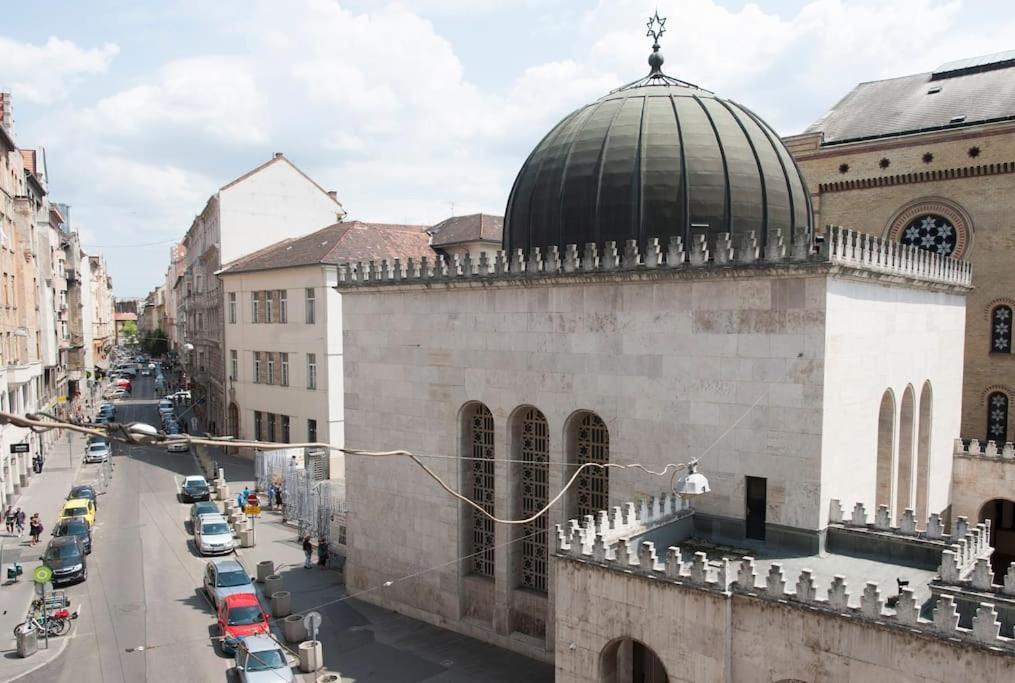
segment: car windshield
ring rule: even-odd
[[[284,654],[280,650],[276,649],[277,650],[252,652],[248,653],[248,659],[245,667],[247,671],[255,672],[262,671],[268,671],[276,669],[288,668]]]
[[[75,520],[77,519],[64,522],[57,526],[55,535],[58,536],[74,535],[87,534],[88,530],[87,524],[82,520]]]
[[[227,524],[223,522],[215,522],[202,525],[202,534],[208,535],[225,534],[229,532],[229,528]]]
[[[235,587],[249,584],[249,578],[245,571],[235,570],[219,573],[218,578],[217,587]]]
[[[107,447],[105,444],[98,443],[92,444],[89,448],[89,450],[94,452],[105,451]]]
[[[79,554],[77,547],[72,544],[61,544],[59,545],[53,545],[47,548],[45,555],[45,559],[50,560],[65,559],[77,557]]]
[[[78,488],[76,487],[71,490],[69,497],[74,498],[94,498],[94,491],[89,488]]]
[[[185,482],[184,486],[187,488],[207,488],[206,482],[200,481],[188,481],[190,482]]]
[[[202,503],[198,503],[195,507],[195,515],[199,516],[200,515],[210,513],[217,513],[218,509],[216,504],[208,502],[204,502]]]
[[[87,508],[83,507],[69,507],[64,509],[64,516],[83,516],[87,514]]]
[[[258,606],[249,605],[251,606],[240,606],[230,609],[228,615],[228,625],[248,625],[258,623],[264,620],[261,610]]]

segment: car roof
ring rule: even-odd
[[[67,526],[74,524],[85,524],[87,529],[87,522],[79,517],[70,517],[68,518],[63,518],[59,519],[56,524],[58,526],[56,527]]]
[[[260,607],[260,603],[256,595],[249,593],[235,593],[227,596],[226,595],[223,601],[227,607],[252,605],[256,605]]]
[[[67,545],[71,544],[78,545],[79,543],[77,537],[73,536],[60,536],[52,538],[53,539],[49,541],[49,545]]]
[[[92,442],[88,444],[89,449],[100,448],[108,448],[109,446],[107,442],[103,441],[95,441],[97,442]]]
[[[191,481],[197,481],[206,482],[205,478],[200,475],[189,475],[184,477],[184,483]]]
[[[86,506],[93,501],[89,499],[81,498],[75,498],[65,502],[64,508],[81,505]]]
[[[71,486],[71,492],[78,491],[88,490],[94,493],[95,489],[93,485],[89,484],[80,484]]]
[[[240,637],[240,640],[246,650],[254,653],[271,651],[281,649],[279,643],[269,636],[261,634],[256,635]]]
[[[219,572],[230,571],[246,571],[242,565],[238,560],[231,558],[215,558],[208,563],[215,565]]]
[[[209,513],[200,515],[202,523],[212,523],[225,522],[227,521],[224,516],[219,513]]]
[[[218,505],[213,501],[198,501],[193,504],[193,507],[197,509],[201,509],[201,507],[210,507],[218,510]]]

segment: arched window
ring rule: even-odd
[[[878,426],[876,460],[876,481],[875,502],[876,506],[885,505],[892,509],[892,489],[893,455],[895,432],[895,405],[894,396],[890,389],[883,393],[878,415]]]
[[[1012,308],[1006,305],[998,305],[992,309],[991,318],[991,347],[990,351],[993,353],[1011,353],[1012,331]]]
[[[1004,392],[994,392],[989,395],[987,401],[987,440],[992,440],[1000,443],[1005,442],[1007,437],[1009,398]]]
[[[463,441],[463,454],[470,459],[465,462],[466,480],[466,495],[490,515],[494,513],[495,478],[494,457],[494,422],[492,414],[484,404],[476,403],[468,407],[463,417],[464,436]],[[471,533],[471,545],[464,553],[470,556],[471,573],[493,578],[494,572],[494,521],[466,505],[467,528]]]
[[[586,413],[579,417],[573,441],[573,452],[570,459],[578,467],[587,463],[599,463],[604,464],[609,462],[609,432],[603,420],[593,413]],[[595,515],[601,510],[607,510],[609,506],[609,470],[605,468],[590,467],[582,470],[575,483],[574,514],[580,519],[587,515]]]
[[[519,491],[521,516],[525,518],[535,515],[548,503],[548,494],[549,428],[544,415],[536,408],[525,408],[519,416],[519,434],[520,484]],[[531,590],[547,592],[547,515],[542,515],[537,519],[522,526],[521,549],[520,585]]]

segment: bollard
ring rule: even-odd
[[[293,614],[285,617],[283,624],[283,634],[287,642],[294,643],[304,641],[307,637],[307,632],[303,622],[303,616],[299,614]]]
[[[282,590],[282,577],[277,574],[271,574],[264,579],[264,594],[269,597],[275,593]]]
[[[243,529],[240,533],[240,543],[241,547],[245,548],[254,547],[254,539],[253,530],[248,527]]]
[[[256,580],[259,583],[264,583],[266,578],[274,574],[274,563],[270,560],[265,560],[257,563]]]
[[[287,591],[277,591],[271,595],[271,600],[272,616],[275,618],[287,617],[291,612],[291,594]]]
[[[223,484],[222,486],[217,488],[218,498],[222,501],[226,501],[230,500],[229,489],[228,485]]]
[[[323,655],[322,646],[320,641],[305,641],[299,644],[298,649],[300,668],[301,672],[308,673],[318,670],[323,664]]]

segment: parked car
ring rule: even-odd
[[[203,587],[206,594],[216,608],[226,596],[244,593],[248,593],[256,597],[256,592],[253,583],[253,579],[239,561],[233,558],[217,558],[208,562],[205,570]]]
[[[268,619],[256,596],[248,593],[243,593],[225,597],[218,606],[217,613],[218,626],[223,652],[228,655],[234,654],[240,638],[268,633],[269,629]]]
[[[236,672],[240,683],[268,683],[269,681],[289,683],[296,681],[289,659],[277,641],[266,635],[255,635],[240,638],[236,651]]]
[[[70,499],[65,502],[60,515],[60,519],[69,518],[83,518],[90,526],[94,525],[96,514],[96,510],[94,502],[86,498]]]
[[[182,390],[177,392],[176,392],[170,396],[173,400],[178,401],[191,401],[191,392],[188,390]]]
[[[53,529],[52,535],[55,537],[75,537],[79,539],[86,554],[90,554],[92,550],[92,540],[90,527],[84,519],[80,518],[61,519]]]
[[[188,441],[181,439],[182,440],[169,441],[167,445],[167,452],[172,453],[189,452],[189,445]],[[180,432],[169,432],[167,429],[167,434],[177,434]]]
[[[107,461],[111,456],[111,451],[108,443],[102,442],[95,442],[87,445],[84,457],[84,463],[102,463]]]
[[[192,528],[192,532],[195,532],[199,524],[199,517],[206,515],[222,515],[217,503],[210,501],[203,501],[192,504],[190,512],[190,517]]]
[[[116,414],[115,406],[111,403],[105,403],[100,406],[98,411],[97,416],[105,416],[111,419],[115,418],[115,412]]]
[[[107,414],[100,414],[94,419],[94,424],[99,425],[104,425],[113,422],[113,419]]]
[[[65,500],[84,499],[91,500],[97,509],[97,493],[92,485],[85,484],[81,485],[76,485],[71,488]]]
[[[116,387],[106,390],[103,395],[103,398],[107,400],[118,400],[126,397],[129,393],[124,387]]]
[[[52,581],[54,585],[76,581],[83,581],[87,579],[87,571],[86,552],[77,536],[62,536],[51,540],[48,545],[41,559],[43,564],[53,571]]]
[[[222,515],[214,516],[208,515],[200,518],[200,522],[195,529],[195,544],[201,556],[233,553],[234,549],[234,543],[231,526]]]
[[[152,372],[151,369],[146,366],[141,369],[140,375],[145,376],[151,376]]]
[[[210,500],[210,492],[209,487],[203,476],[188,476],[184,480],[181,486],[180,494],[182,502],[196,502],[202,500]]]

